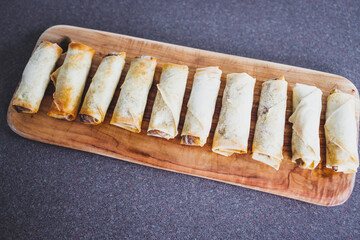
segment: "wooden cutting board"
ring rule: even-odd
[[[142,125],[142,132],[137,134],[109,125],[114,106],[119,94],[119,86],[117,90],[103,124],[96,126],[86,125],[80,122],[79,117],[72,122],[51,118],[46,115],[52,101],[52,94],[54,87],[50,83],[38,113],[33,115],[17,113],[10,106],[8,110],[8,124],[13,131],[25,138],[103,155],[139,164],[219,181],[296,199],[320,205],[334,206],[344,203],[349,197],[353,189],[356,174],[337,173],[325,168],[325,150],[324,123],[325,119],[326,99],[331,89],[336,88],[355,96],[357,100],[357,111],[359,107],[359,97],[357,89],[349,80],[337,75],[291,66],[241,57],[196,49],[106,32],[69,26],[59,25],[47,29],[38,40],[37,44],[44,40],[58,43],[65,49],[70,40],[88,45],[96,50],[87,84],[88,86],[103,56],[110,52],[119,51],[127,52],[126,64],[119,85],[123,82],[129,66],[130,60],[136,56],[145,55],[155,56],[158,60],[153,86],[151,88]],[[252,160],[249,154],[226,157],[213,153],[211,149],[213,135],[218,119],[221,106],[222,95],[225,85],[226,74],[234,72],[246,72],[257,79],[255,88],[250,137],[249,142],[249,152],[252,143],[260,92],[262,83],[268,79],[284,75],[289,84],[286,117],[286,123],[283,153],[284,158],[278,171],[262,163]],[[221,87],[218,97],[210,135],[204,148],[180,145],[180,135],[170,141],[146,135],[150,115],[156,92],[155,84],[159,82],[162,64],[168,62],[188,65],[190,70],[179,127],[180,134],[186,111],[186,106],[190,93],[195,69],[199,67],[218,66],[223,71]],[[323,91],[323,105],[320,130],[321,150],[321,164],[313,171],[301,169],[291,162],[291,124],[287,121],[292,111],[292,89],[296,83],[315,85]],[[59,66],[65,57],[64,53],[58,63]]]

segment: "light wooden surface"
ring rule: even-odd
[[[10,106],[8,112],[8,123],[12,130],[23,137],[43,142],[95,153],[144,165],[219,181],[279,195],[321,205],[333,206],[341,204],[348,199],[354,186],[355,174],[347,174],[337,173],[325,168],[325,139],[323,126],[325,119],[326,99],[331,89],[335,87],[343,91],[355,95],[357,100],[357,109],[359,109],[359,96],[356,87],[349,81],[341,76],[285,65],[224,54],[174,45],[105,32],[69,26],[59,25],[47,29],[41,36],[37,44],[44,40],[60,43],[63,48],[70,40],[92,46],[96,51],[87,83],[87,87],[103,56],[110,52],[119,51],[127,52],[126,64],[119,84],[123,82],[129,66],[130,60],[136,56],[145,55],[155,56],[158,60],[153,86],[150,91],[142,126],[142,132],[137,134],[109,125],[113,109],[119,93],[119,86],[106,116],[104,123],[97,126],[86,125],[80,122],[79,117],[72,122],[51,118],[46,115],[51,103],[54,87],[50,84],[37,114],[33,115],[17,113]],[[289,83],[284,144],[283,152],[284,158],[278,171],[268,166],[253,160],[249,154],[243,155],[235,154],[229,158],[211,152],[212,137],[218,120],[221,104],[221,99],[225,83],[226,74],[233,72],[246,72],[257,79],[254,94],[251,129],[249,141],[249,153],[253,137],[257,109],[262,82],[270,78],[284,76]],[[180,135],[170,141],[145,135],[156,93],[155,84],[159,82],[162,64],[168,62],[189,65],[189,77],[180,119],[179,134],[183,124],[195,69],[199,67],[218,66],[223,71],[221,89],[218,97],[210,135],[206,144],[203,148],[180,145]],[[321,150],[321,164],[313,171],[301,169],[291,162],[291,125],[288,121],[292,107],[292,89],[297,82],[316,86],[323,91],[323,105],[320,130]],[[63,61],[65,55],[63,53],[58,65]]]

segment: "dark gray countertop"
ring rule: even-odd
[[[39,36],[48,27],[58,24],[66,24],[96,29],[198,48],[293,65],[337,74],[349,78],[359,89],[360,85],[360,1],[248,1],[196,1],[192,2],[172,1],[159,2],[155,1],[96,1],[30,1],[22,0],[18,1],[3,1],[0,8],[1,35],[0,40],[0,204],[0,239],[78,239],[240,239],[277,239],[281,238],[310,239],[360,239],[360,178],[358,174],[352,197],[344,204],[337,207],[322,207],[256,191],[198,178],[145,167],[92,154],[27,140],[13,133],[7,125],[6,118],[8,104]]]

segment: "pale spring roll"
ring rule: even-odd
[[[15,110],[19,112],[30,113],[34,113],[38,112],[39,107],[47,86],[50,80],[50,75],[54,68],[56,63],[60,56],[63,50],[56,43],[52,43],[45,41],[40,44],[36,49],[29,60],[23,72],[21,82],[18,88],[13,97],[12,104]]]
[[[55,92],[53,95],[54,100],[48,113],[49,116],[60,119],[64,119],[71,121],[75,119],[77,114],[85,84],[91,65],[92,59],[95,52],[92,48],[80,43],[71,42],[69,45],[67,53],[63,65],[56,70],[51,76],[51,78],[55,85]]]
[[[99,66],[93,78],[84,100],[82,107],[79,114],[82,121],[87,124],[99,124],[103,122],[112,98],[114,94],[122,72],[125,62],[126,52],[120,53],[111,53],[104,57]]]
[[[262,86],[258,111],[258,118],[256,123],[252,151],[252,157],[253,159],[264,163],[278,170],[283,157],[282,153],[284,133],[286,107],[287,93],[287,85],[288,85],[283,76],[279,79],[271,79],[263,83]]]
[[[217,98],[220,85],[220,80],[222,72],[218,67],[207,67],[205,68],[198,68],[195,74],[190,97],[187,106],[188,107],[182,132],[181,144],[196,146],[202,146],[205,144],[210,131]]]
[[[338,172],[351,173],[356,172],[359,165],[359,162],[357,144],[358,133],[357,126],[357,121],[355,111],[355,98],[351,95],[334,89],[328,97],[327,104],[325,128],[326,144],[326,167]]]
[[[229,156],[235,153],[247,153],[248,140],[251,120],[251,111],[253,103],[253,96],[255,81],[257,81],[246,73],[233,73],[227,75],[227,79],[222,101],[222,105],[219,119],[213,141],[212,151],[225,156]]]
[[[188,74],[188,67],[185,65],[180,65],[167,63],[162,66],[162,73],[160,78],[160,82],[157,86],[158,90],[153,107],[150,121],[148,131],[148,135],[169,139],[173,138],[178,134],[177,130],[185,91]]]
[[[292,130],[292,162],[297,163],[301,168],[308,169],[312,169],[316,168],[320,161],[320,149],[319,128],[322,103],[321,99],[322,97],[322,91],[316,87],[297,83],[293,90],[293,114],[289,117],[289,122],[293,123]]]
[[[113,114],[110,124],[126,129],[133,132],[138,133],[141,131],[141,125],[145,108],[147,102],[148,94],[152,84],[157,61],[155,57],[145,56],[137,57],[132,60],[130,67],[123,84],[122,83],[120,94],[116,105]]]

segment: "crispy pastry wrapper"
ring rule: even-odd
[[[205,144],[210,131],[217,98],[221,80],[220,80],[222,72],[218,67],[207,67],[205,68],[198,68],[195,74],[190,97],[187,106],[188,107],[182,132],[181,144],[196,146],[202,146]]]
[[[322,91],[316,87],[297,83],[293,90],[293,114],[289,117],[289,122],[293,123],[292,128],[292,162],[297,163],[301,168],[308,169],[312,169],[316,168],[320,161],[320,149],[319,128],[322,103]]]
[[[38,112],[41,101],[43,97],[48,84],[50,80],[50,75],[54,68],[56,63],[60,56],[63,50],[55,43],[44,41],[38,46],[30,58],[24,70],[20,84],[12,99],[12,106],[19,112],[30,113],[34,113]]]
[[[148,135],[170,139],[174,138],[178,134],[177,130],[186,86],[188,74],[188,67],[185,65],[180,65],[167,63],[162,66],[162,73],[160,78],[160,82],[157,86],[158,90],[153,107],[150,121],[148,131]]]
[[[90,47],[80,43],[70,42],[67,53],[63,65],[56,70],[51,76],[51,79],[55,86],[55,92],[53,95],[54,100],[48,113],[49,116],[60,119],[64,119],[71,121],[75,119],[77,114],[85,84],[91,65],[92,60],[95,50]]]
[[[258,111],[258,118],[256,123],[252,151],[252,157],[253,159],[264,163],[278,170],[283,157],[282,153],[284,133],[287,93],[287,83],[283,76],[279,79],[271,79],[263,83],[260,97],[260,101]]]
[[[357,146],[357,123],[355,111],[355,100],[354,96],[334,89],[328,97],[327,102],[325,129],[326,143],[326,167],[338,172],[348,173],[352,173],[356,172],[359,165],[358,151]]]
[[[123,84],[122,83],[120,94],[116,105],[113,114],[110,124],[126,129],[133,132],[138,133],[141,131],[141,125],[145,108],[147,102],[148,94],[152,84],[157,62],[156,57],[142,56],[132,60],[130,67]]]
[[[248,142],[251,119],[251,111],[253,103],[253,97],[254,87],[256,80],[247,74],[245,73],[232,73],[227,75],[226,85],[223,96],[220,115],[213,141],[212,151],[225,156],[230,156],[234,153],[247,153]]]
[[[111,53],[104,57],[99,66],[93,78],[89,88],[87,92],[81,109],[79,114],[82,121],[87,124],[91,124],[95,125],[99,124],[103,122],[107,111],[111,101],[114,94],[122,72],[123,68],[125,64],[126,52],[122,52],[120,53]]]

